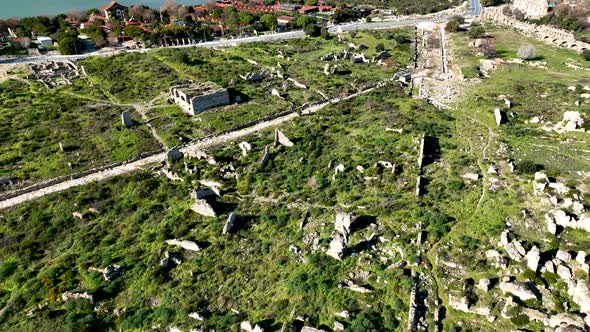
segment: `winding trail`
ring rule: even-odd
[[[163,152],[157,154],[105,170],[90,174],[79,178],[67,180],[42,188],[7,199],[0,202],[0,210],[10,208],[23,203],[42,197],[46,195],[63,191],[71,188],[109,179],[118,176],[123,175],[146,168],[152,165],[156,165],[162,162],[166,159],[167,153]],[[376,88],[372,87],[342,98],[335,98],[323,103],[311,106],[301,111],[301,115],[299,115],[296,111],[240,129],[216,136],[208,137],[198,141],[190,143],[179,149],[184,153],[208,148],[217,145],[221,145],[269,128],[274,127],[291,120],[299,116],[312,114],[317,112],[329,105],[338,103],[373,91]]]

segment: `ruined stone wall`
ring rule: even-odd
[[[519,31],[525,35],[553,45],[559,47],[572,49],[578,52],[580,52],[586,49],[590,49],[590,44],[576,40],[574,34],[568,31],[545,25],[535,25],[530,23],[519,21],[502,13],[503,6],[499,7],[487,7],[483,8],[480,20],[493,22],[493,23],[513,28]]]
[[[201,112],[205,111],[211,108],[219,106],[226,105],[230,103],[229,94],[226,88],[209,94],[194,97],[191,99],[193,110],[193,114],[197,114]]]
[[[513,6],[522,12],[526,18],[535,19],[541,18],[547,14],[549,7],[547,0],[514,0]]]

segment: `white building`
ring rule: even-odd
[[[45,47],[49,46],[53,46],[53,40],[49,37],[40,36],[36,38],[39,45]]]

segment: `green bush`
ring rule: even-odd
[[[543,167],[530,160],[522,160],[516,164],[516,170],[521,174],[533,174],[538,171],[543,169]]]

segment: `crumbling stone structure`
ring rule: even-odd
[[[582,52],[583,50],[590,49],[590,44],[576,40],[574,34],[568,31],[545,25],[535,25],[530,23],[519,21],[511,17],[504,15],[502,10],[504,6],[498,7],[485,7],[482,12],[480,19],[516,29],[525,35],[559,47],[572,49],[578,52]]]
[[[541,18],[547,14],[549,7],[548,0],[514,0],[513,7],[519,10],[523,13],[526,18],[535,19]]]
[[[229,104],[230,102],[229,94],[227,89],[223,89],[211,83],[206,83],[206,84],[183,86],[175,86],[170,88],[170,96],[173,101],[181,107],[183,111],[191,115],[195,115],[215,107]]]

